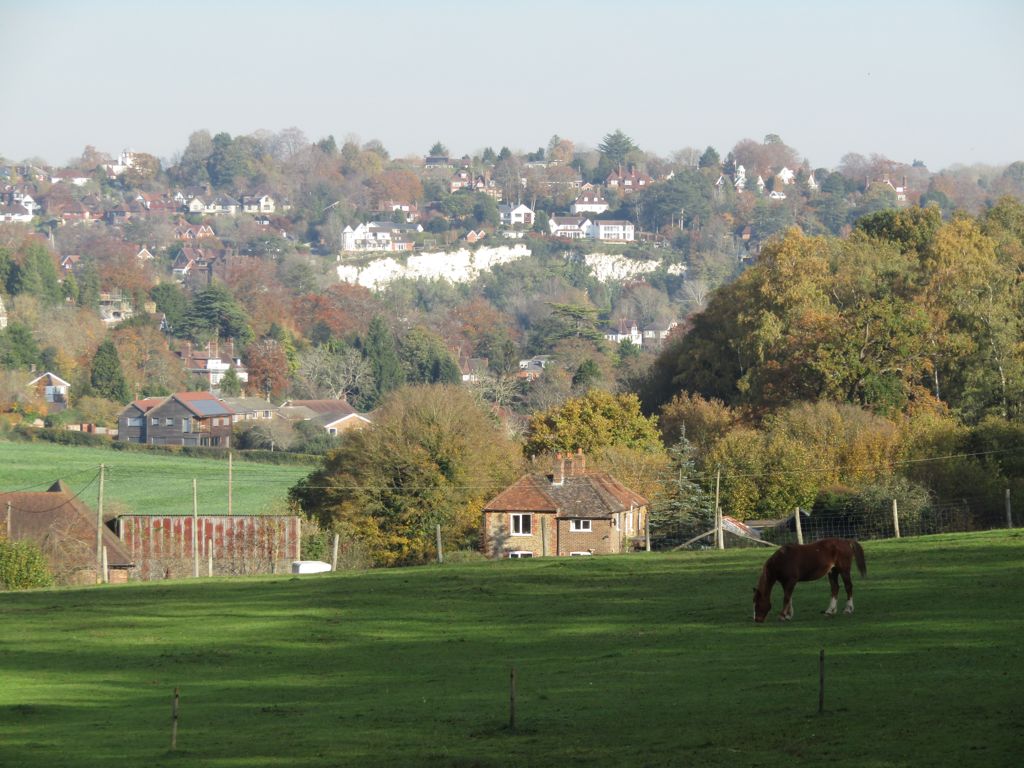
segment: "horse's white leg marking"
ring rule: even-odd
[[[854,612],[854,608],[853,597],[848,598],[846,607],[844,612],[847,614],[851,614]]]
[[[824,613],[831,616],[836,614],[837,608],[837,598],[834,596],[832,596],[828,607]]]

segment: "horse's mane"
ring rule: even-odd
[[[770,578],[769,575],[768,561],[763,565],[757,586],[758,593],[763,595],[768,594],[770,590],[769,583]]]

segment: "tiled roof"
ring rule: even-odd
[[[0,493],[0,510],[5,510],[10,503],[11,538],[16,541],[25,540],[37,543],[54,565],[60,568],[96,568],[96,515],[59,479],[48,491]],[[108,562],[112,567],[133,565],[131,555],[113,532],[105,524],[102,528],[102,544],[107,548]]]
[[[561,485],[552,481],[551,476],[535,473],[523,476],[487,504],[484,511],[556,512],[558,518],[607,518],[618,512],[627,511],[633,506],[645,506],[648,502],[643,497],[627,488],[607,473],[591,472],[565,476]]]
[[[282,405],[287,406],[304,406],[319,414],[330,414],[339,418],[345,415],[350,415],[356,413],[355,409],[345,400],[329,399],[312,399],[308,400],[289,400]]]

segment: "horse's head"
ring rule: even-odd
[[[758,587],[754,587],[753,614],[754,622],[763,623],[771,610],[770,593],[761,591]]]

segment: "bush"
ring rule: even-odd
[[[932,499],[926,488],[900,477],[892,477],[882,481],[857,488],[835,487],[821,491],[814,504],[809,520],[803,524],[813,536],[832,535],[853,538],[881,538],[894,536],[892,512],[892,500],[897,499],[901,528],[905,531],[920,531],[923,518],[930,512],[933,505]]]
[[[0,590],[18,590],[50,586],[54,583],[47,567],[46,561],[38,546],[31,542],[25,541],[15,542],[0,540]]]

